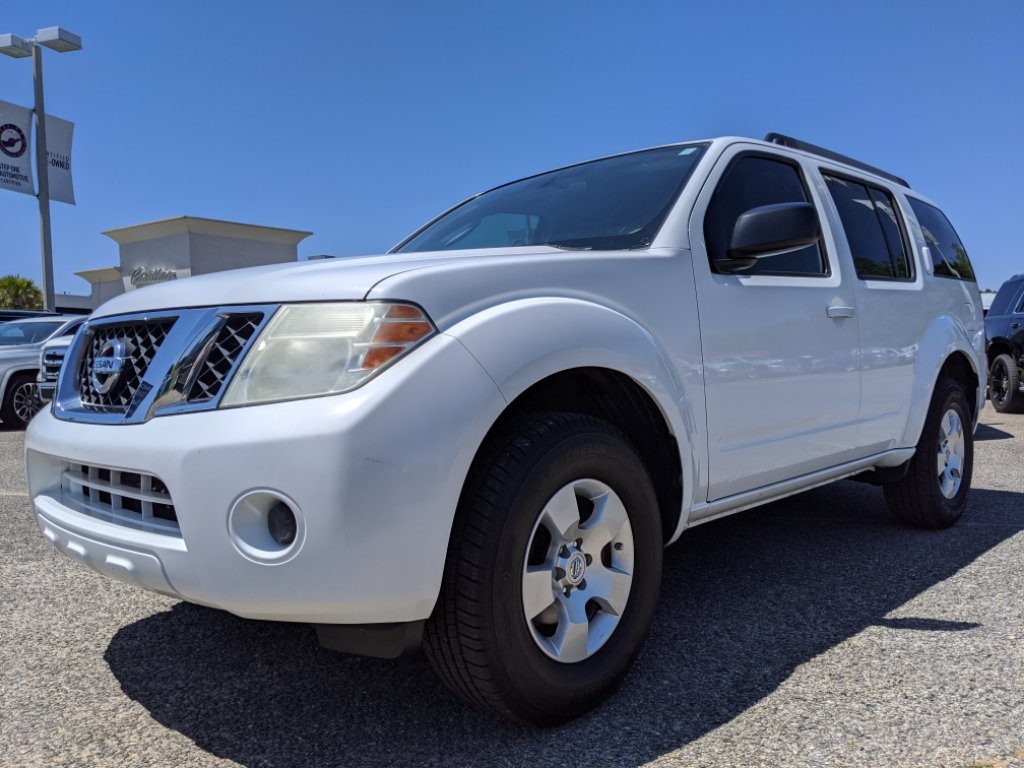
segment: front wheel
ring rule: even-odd
[[[940,378],[937,382],[918,444],[907,473],[902,480],[884,485],[885,496],[891,510],[900,521],[911,526],[934,529],[950,527],[960,519],[966,506],[973,468],[973,440],[972,421],[966,395],[961,385],[952,379]]]
[[[27,374],[18,374],[11,377],[0,408],[0,418],[6,426],[18,429],[24,429],[38,411],[40,406],[37,394],[37,386],[34,376]]]
[[[425,633],[425,645],[432,666],[446,684],[464,698],[520,722],[549,726],[572,719],[599,704],[622,680],[639,649],[655,607],[660,579],[663,542],[655,492],[635,449],[619,431],[603,421],[583,415],[551,413],[529,417],[485,448],[469,479],[454,524],[441,597]]]

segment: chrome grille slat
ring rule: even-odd
[[[199,363],[199,371],[191,388],[186,397],[187,403],[210,401],[218,395],[226,379],[234,367],[246,345],[253,336],[264,316],[261,312],[229,314],[226,318],[212,345]]]

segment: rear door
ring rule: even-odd
[[[851,175],[845,170],[822,167],[820,171],[825,190],[825,212],[836,235],[836,246],[842,261],[853,265],[856,277],[852,282],[858,307],[862,356],[861,401],[858,440],[868,454],[894,448],[902,437],[908,419],[917,353],[926,328],[939,311],[934,305],[934,298],[926,290],[921,268],[914,260],[905,214],[896,194],[887,186],[873,180]]]

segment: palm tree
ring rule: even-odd
[[[43,309],[43,298],[40,289],[31,279],[22,277],[18,275],[9,275],[0,278],[0,307],[20,309]]]

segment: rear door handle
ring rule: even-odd
[[[837,319],[842,318],[852,318],[855,314],[855,308],[848,306],[830,306],[826,308],[826,313],[829,318]]]

